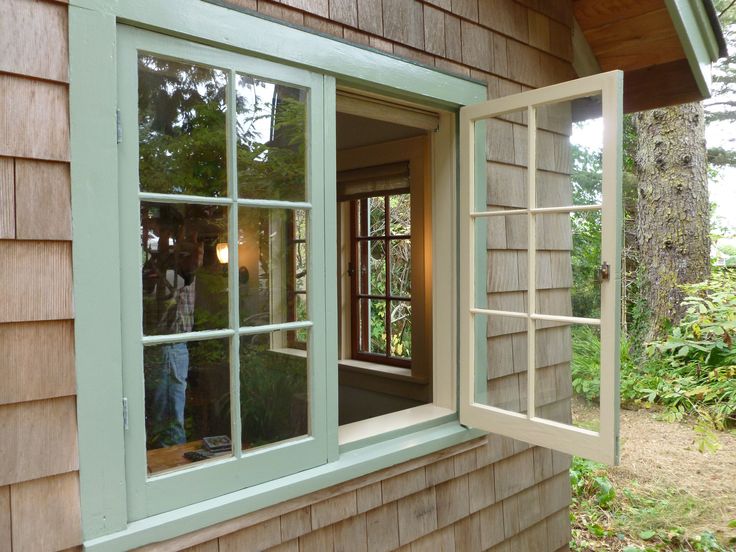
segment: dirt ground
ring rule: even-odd
[[[687,493],[695,499],[702,511],[694,513],[692,526],[688,530],[709,530],[725,541],[736,536],[736,528],[727,528],[728,521],[736,519],[736,433],[716,433],[721,447],[716,453],[700,453],[696,444],[696,434],[691,423],[668,423],[657,419],[657,413],[643,409],[639,410],[622,410],[620,423],[621,447],[621,461],[619,466],[608,470],[609,476],[617,489],[636,487],[644,492],[667,490]]]

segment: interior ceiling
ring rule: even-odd
[[[624,71],[624,110],[629,112],[702,99],[671,18],[663,0],[573,0],[575,17],[603,72],[619,68]]]
[[[336,129],[337,141],[337,149],[341,150],[364,146],[421,135],[427,132],[422,129],[415,128],[338,112]]]

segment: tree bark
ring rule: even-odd
[[[682,318],[683,310],[680,305],[684,295],[678,285],[705,280],[710,270],[709,206],[706,167],[706,153],[704,133],[704,111],[701,103],[690,103],[636,114],[637,138],[636,162],[638,181],[637,238],[641,271],[645,281],[643,293],[650,315],[646,339],[650,340],[660,336],[668,321],[676,324]]]

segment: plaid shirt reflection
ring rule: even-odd
[[[165,285],[170,294],[164,302],[158,304],[161,311],[155,334],[173,334],[191,332],[194,325],[194,317],[196,285],[195,278],[187,285],[184,278],[170,269],[166,275]]]

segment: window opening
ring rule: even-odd
[[[338,104],[337,125],[338,172],[337,177],[338,218],[341,230],[338,237],[340,278],[339,301],[340,307],[339,394],[339,423],[343,425],[403,410],[432,402],[431,373],[431,311],[425,307],[431,292],[430,281],[431,254],[429,224],[429,173],[424,170],[429,154],[426,145],[426,129],[403,125],[340,111]]]

